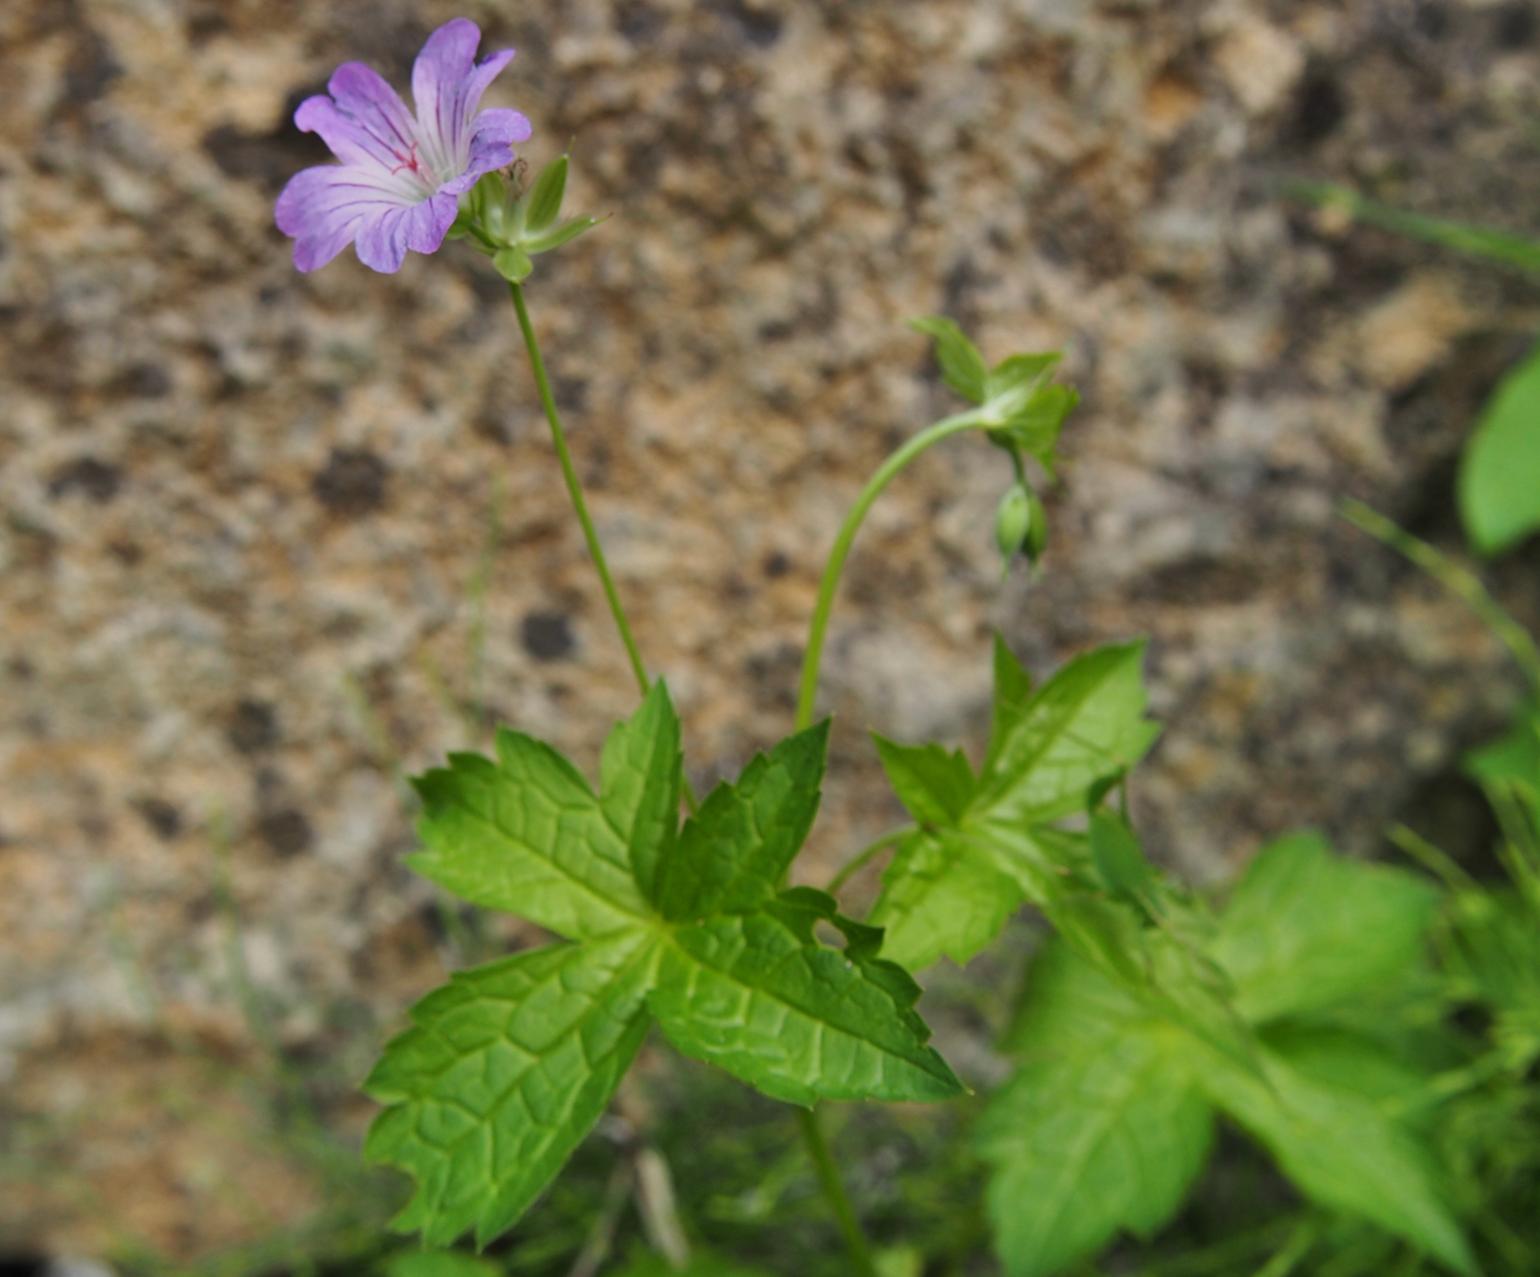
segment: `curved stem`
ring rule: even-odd
[[[855,537],[867,513],[883,490],[911,461],[942,440],[970,429],[983,428],[975,411],[970,411],[938,422],[911,438],[887,458],[868,482],[853,505],[837,535],[825,567],[810,625],[807,645],[804,653],[796,717],[796,728],[800,730],[810,725],[813,715],[823,647],[839,581]]]
[[[860,1277],[876,1277],[877,1271],[873,1254],[845,1190],[815,1109],[798,1108],[798,1116],[804,1139],[815,1166],[820,1183],[831,1205],[851,1259]]]
[[[527,309],[521,285],[510,281],[512,300],[527,349],[539,397],[551,430],[552,438],[569,495],[616,627],[624,647],[637,685],[645,697],[651,683],[628,621],[596,530],[588,511],[582,488],[569,451],[543,359]]]

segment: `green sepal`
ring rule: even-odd
[[[511,195],[507,181],[501,173],[493,171],[483,175],[462,200],[462,217],[480,228],[486,239],[495,244],[501,244],[512,231],[514,223]]]
[[[541,234],[533,235],[524,241],[523,246],[531,254],[545,253],[568,243],[601,224],[606,218],[582,216],[568,219]]]
[[[565,192],[569,166],[569,155],[564,153],[543,168],[526,197],[524,226],[528,236],[534,237],[547,230],[559,216]]]
[[[512,283],[521,283],[532,273],[533,264],[529,255],[522,247],[510,245],[498,250],[492,257],[493,266],[502,277]]]

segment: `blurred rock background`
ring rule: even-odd
[[[1330,178],[1419,210],[1533,231],[1540,194],[1540,9],[1525,0],[1043,0],[793,3],[767,0],[5,0],[0,23],[0,1248],[99,1252],[129,1244],[189,1255],[298,1219],[322,1195],[269,1147],[238,1080],[271,1055],[358,1078],[382,1032],[464,952],[466,921],[401,868],[413,834],[402,777],[505,722],[550,739],[585,765],[634,694],[565,500],[503,288],[478,256],[455,246],[382,278],[345,256],[309,278],[295,274],[270,209],[288,175],[327,156],[289,117],[340,61],[362,57],[400,85],[426,32],[462,12],[520,55],[488,99],[531,116],[537,165],[575,139],[574,206],[615,215],[600,232],[540,263],[530,294],[593,503],[644,651],[680,700],[695,779],[708,784],[784,733],[821,558],[854,491],[889,449],[951,406],[907,315],[952,314],[993,354],[1059,346],[1086,402],[1070,426],[1045,575],[999,582],[990,528],[1008,467],[977,441],[938,451],[898,481],[862,534],[836,615],[823,703],[838,715],[835,756],[809,866],[827,865],[896,819],[863,730],[977,743],[985,725],[991,627],[1040,670],[1097,641],[1148,633],[1154,706],[1168,731],[1136,786],[1136,808],[1155,855],[1199,881],[1220,879],[1268,836],[1312,824],[1363,854],[1401,817],[1468,854],[1481,851],[1480,805],[1449,777],[1459,751],[1497,726],[1518,682],[1485,632],[1433,586],[1335,517],[1347,494],[1454,548],[1453,461],[1486,391],[1531,340],[1540,317],[1534,283],[1361,228],[1283,198],[1287,178]],[[1495,589],[1521,618],[1540,623],[1534,551],[1494,570]],[[484,946],[521,938],[494,921]]]

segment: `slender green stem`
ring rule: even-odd
[[[877,1272],[874,1257],[840,1177],[816,1111],[812,1109],[798,1109],[798,1116],[805,1142],[815,1166],[821,1186],[831,1205],[851,1259],[860,1277],[876,1277]]]
[[[941,420],[910,439],[885,460],[862,490],[838,531],[822,576],[802,663],[795,727],[799,731],[812,724],[822,653],[841,574],[863,520],[882,491],[908,464],[932,446],[953,435],[981,426],[976,413],[970,412]],[[820,1126],[816,1108],[799,1112],[802,1134],[822,1186],[843,1235],[851,1259],[860,1277],[874,1277],[875,1269],[871,1249],[841,1181]],[[887,834],[863,850],[832,880],[829,890],[836,890],[851,875],[904,831]]]
[[[861,869],[884,850],[915,830],[915,826],[908,825],[885,832],[868,844],[860,851],[850,858],[829,882],[825,889],[830,896],[835,894]]]
[[[1475,574],[1365,504],[1350,500],[1342,505],[1342,514],[1352,524],[1396,550],[1466,604],[1507,648],[1529,681],[1534,692],[1540,695],[1540,650],[1531,636],[1501,608]]]
[[[540,400],[550,427],[554,445],[573,508],[580,525],[611,613],[639,689],[645,696],[651,683],[628,621],[596,530],[588,511],[580,480],[574,466],[542,356],[526,305],[521,284],[510,282],[511,296],[528,353]]]
[[[886,486],[912,461],[932,446],[953,435],[983,427],[976,412],[970,411],[938,422],[911,438],[887,458],[868,482],[851,508],[835,539],[821,581],[803,660],[795,726],[800,730],[810,725],[813,717],[822,654],[832,609],[842,572],[857,533],[869,510]]]

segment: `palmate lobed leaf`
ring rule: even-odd
[[[919,970],[944,955],[962,964],[982,949],[1023,901],[1047,906],[1069,855],[1078,861],[1085,839],[1050,829],[1050,824],[1083,809],[1090,786],[1123,772],[1149,749],[1159,729],[1145,718],[1146,699],[1141,677],[1143,644],[1108,646],[1072,660],[1035,692],[1026,673],[997,638],[995,654],[995,710],[989,750],[976,780],[960,755],[948,755],[937,748],[878,744],[893,787],[922,826],[897,846],[871,919],[887,931],[885,954],[908,968]]]
[[[1397,1035],[1375,1033],[1375,997],[1422,963],[1431,892],[1411,876],[1334,857],[1311,835],[1276,842],[1261,853],[1217,923],[1152,895],[1141,942],[1135,904],[1079,898],[1109,934],[1104,946],[1081,926],[1074,948],[1059,939],[1033,963],[1023,1010],[1005,1045],[1022,1059],[1016,1079],[992,1105],[985,1129],[985,1153],[996,1168],[991,1200],[998,1245],[1010,1274],[1048,1272],[1096,1249],[1119,1229],[1146,1230],[1177,1205],[1185,1182],[1160,1171],[1186,1166],[1176,1151],[1138,1183],[1099,1194],[1106,1167],[1158,1137],[1180,1144],[1173,1133],[1198,1131],[1193,1101],[1227,1113],[1270,1150],[1284,1172],[1315,1200],[1393,1232],[1457,1272],[1473,1272],[1471,1256],[1421,1131],[1427,1112],[1430,1061],[1390,1048]],[[1096,1102],[1035,1108],[1029,1081],[1043,1088],[1088,1088]],[[1066,1149],[1078,1149],[1082,1192],[1071,1192],[1055,1177],[1075,1173]],[[1139,1126],[1144,1102],[1160,1116],[1151,1133]],[[1108,1057],[1123,1061],[1124,1069],[1100,1072]],[[1150,1201],[1127,1201],[1146,1185]]]
[[[779,892],[779,883],[817,813],[828,725],[797,734],[751,762],[735,785],[721,785],[680,830],[681,759],[677,716],[661,683],[606,741],[599,794],[549,746],[512,732],[499,733],[496,761],[465,754],[419,781],[425,851],[412,859],[429,877],[476,902],[518,913],[571,939],[458,974],[412,1009],[412,1027],[389,1043],[364,1089],[386,1106],[370,1130],[365,1153],[409,1172],[417,1191],[394,1223],[442,1246],[471,1229],[482,1244],[509,1227],[545,1187],[603,1111],[655,1018],[683,1051],[720,1065],[770,1095],[808,1105],[822,1098],[938,1099],[963,1089],[927,1041],[929,1032],[912,1008],[918,989],[902,970],[875,957],[881,934],[836,917],[832,900],[812,891]],[[822,920],[846,932],[844,950],[821,945],[813,929]]]

